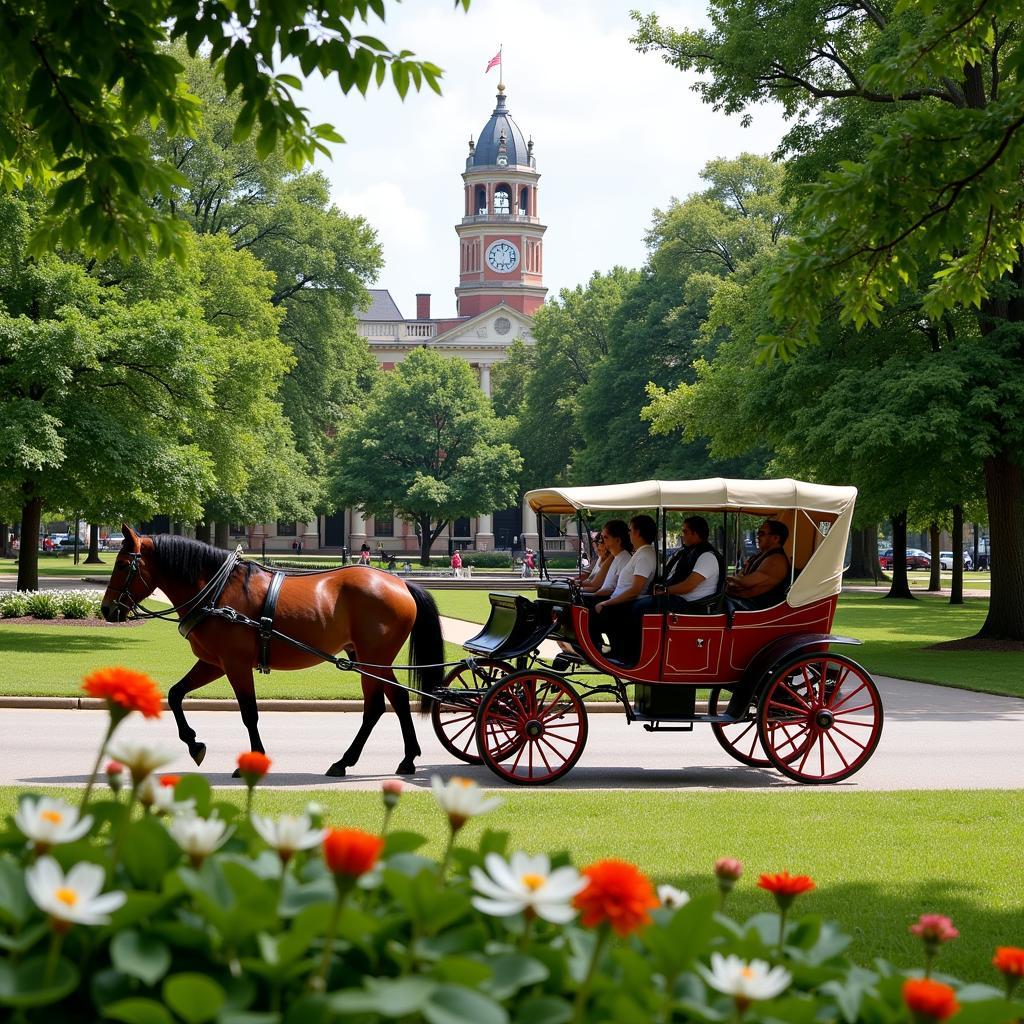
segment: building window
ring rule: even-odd
[[[278,520],[276,526],[276,531],[278,536],[290,536],[295,537],[297,534],[295,521],[289,522],[282,521]]]
[[[374,525],[373,536],[378,537],[387,537],[389,538],[394,536],[394,516],[393,513],[389,516],[374,516]]]
[[[519,214],[524,216],[529,215],[529,193],[528,188],[524,187],[520,189],[519,210]]]
[[[467,517],[461,517],[454,520],[453,527],[453,537],[458,538],[471,538],[470,525],[470,519]]]
[[[487,201],[486,190],[484,186],[478,186],[476,189],[476,207],[477,215],[482,216],[487,215]]]
[[[229,536],[245,536],[247,531],[244,524],[229,524]]]
[[[510,213],[510,190],[508,185],[504,184],[497,186],[494,195],[494,214],[500,216],[508,216]]]

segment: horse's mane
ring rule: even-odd
[[[228,552],[200,541],[176,535],[159,534],[151,537],[160,567],[188,583],[195,584],[202,578],[207,579],[220,568],[229,557]]]

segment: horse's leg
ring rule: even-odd
[[[398,717],[402,732],[405,751],[405,755],[396,770],[396,774],[414,774],[416,770],[414,759],[422,753],[418,743],[410,707],[409,691],[399,686],[385,685],[384,691]]]
[[[251,751],[266,753],[258,731],[258,712],[252,666],[245,666],[228,670],[227,675],[238,704],[243,723],[248,733]],[[237,768],[232,775],[237,778],[241,775]]]
[[[177,724],[179,737],[188,747],[190,755],[197,765],[201,765],[206,753],[206,744],[197,741],[195,731],[189,726],[182,708],[183,699],[186,695],[223,675],[223,670],[215,665],[202,661],[198,661],[182,679],[171,687],[167,696],[168,704]]]
[[[344,777],[347,768],[355,765],[371,732],[385,711],[384,695],[380,682],[374,678],[363,675],[361,681],[364,698],[363,722],[352,742],[342,758],[330,766],[326,773],[328,777]]]

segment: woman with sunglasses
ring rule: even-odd
[[[602,571],[612,556],[605,543],[603,533],[599,530],[590,538],[595,557],[591,566],[584,565],[584,570],[576,578],[581,585],[592,583]]]
[[[629,562],[633,549],[628,526],[623,520],[609,520],[602,529],[602,536],[606,555],[599,564],[597,576],[583,583],[581,589],[584,594],[611,595],[618,583],[620,571]]]

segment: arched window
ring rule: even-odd
[[[501,184],[495,187],[494,198],[494,214],[500,216],[508,216],[510,213],[511,189],[507,184]]]
[[[529,191],[527,187],[522,187],[520,190],[519,207],[518,213],[523,216],[527,216],[530,214],[529,207]]]
[[[487,203],[486,188],[481,185],[476,187],[476,215],[482,216],[487,214]]]

